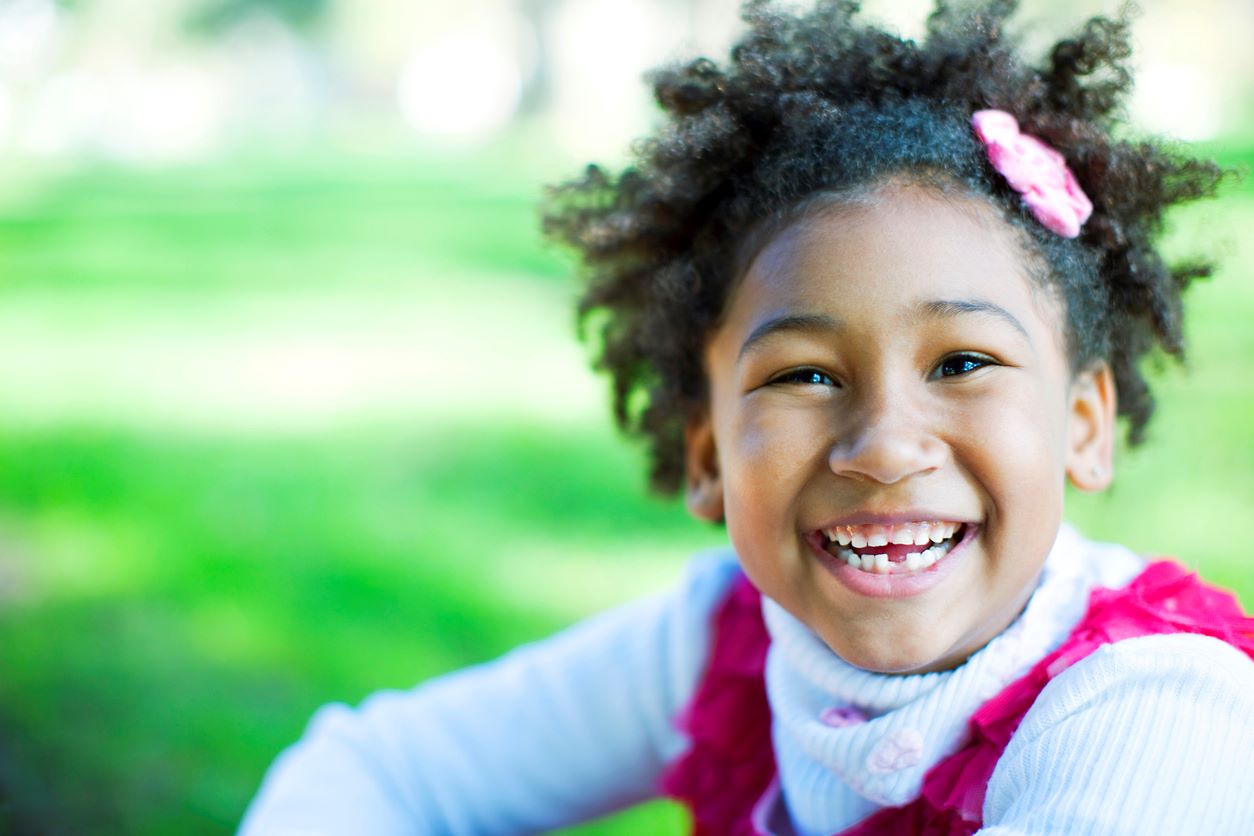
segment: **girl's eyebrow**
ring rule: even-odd
[[[841,320],[822,314],[783,314],[767,320],[756,327],[749,335],[741,346],[737,359],[739,361],[753,347],[768,337],[781,332],[805,332],[824,331],[828,332],[841,330],[843,326]]]
[[[1031,338],[1023,324],[1005,308],[988,301],[961,299],[957,300],[933,300],[921,303],[917,307],[918,313],[922,316],[949,318],[971,313],[985,313],[998,317],[1012,326],[1030,343]]]
[[[782,314],[771,318],[755,327],[742,344],[737,357],[737,362],[764,340],[778,333],[789,332],[830,332],[842,330],[843,326],[842,320],[823,314]],[[916,313],[922,317],[950,318],[973,313],[990,314],[1009,324],[1030,343],[1031,338],[1026,329],[1018,319],[1006,309],[989,301],[974,299],[928,300],[916,306]]]

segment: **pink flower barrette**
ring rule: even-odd
[[[1085,221],[1090,217],[1093,207],[1060,153],[1036,137],[1021,132],[1016,118],[1005,111],[989,109],[975,112],[972,116],[973,128],[986,149],[990,163],[1022,197],[1023,201],[1037,220],[1048,229],[1065,238],[1076,238]]]

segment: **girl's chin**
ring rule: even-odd
[[[950,670],[959,666],[965,661],[966,655],[960,654],[930,653],[925,650],[911,652],[877,649],[831,648],[845,662],[860,669],[873,673],[905,676]]]
[[[854,633],[848,621],[840,620],[810,627],[838,658],[851,665],[868,672],[891,675],[911,675],[951,670],[961,666],[983,644],[971,631],[972,625],[955,621],[941,622],[933,611],[894,618],[876,614],[867,619],[859,619],[861,629]],[[867,624],[873,618],[874,625]]]

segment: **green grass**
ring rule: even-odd
[[[380,687],[406,687],[421,679],[495,655],[620,599],[625,591],[661,585],[679,557],[711,540],[673,506],[639,501],[633,460],[607,435],[459,426],[379,437],[356,435],[300,443],[173,441],[97,432],[12,438],[0,446],[7,520],[2,529],[8,553],[29,558],[9,567],[11,592],[0,614],[5,670],[0,686],[9,759],[22,767],[8,779],[9,791],[37,820],[80,833],[91,815],[93,832],[211,832],[235,821],[267,761],[296,736],[315,706],[330,699],[354,702]],[[465,532],[485,530],[483,517],[510,538],[495,545]]]
[[[537,204],[542,175],[520,176],[496,159],[434,161],[419,157],[382,164],[370,159],[242,160],[183,169],[177,172],[92,169],[70,177],[15,190],[17,196],[0,199],[0,288],[53,287],[66,292],[85,287],[171,289],[189,292],[371,285],[409,281],[419,267],[439,267],[455,278],[467,270],[493,270],[549,276],[561,275],[563,261],[537,245]]]
[[[679,505],[645,497],[641,456],[611,432],[595,385],[565,355],[573,338],[562,260],[537,245],[533,205],[538,185],[504,154],[458,168],[425,159],[252,161],[142,174],[98,169],[47,180],[27,176],[0,206],[0,596],[0,833],[219,833],[232,829],[270,761],[324,701],[352,701],[493,656],[618,601],[668,584],[688,554],[722,537],[688,519]],[[1122,456],[1116,488],[1101,497],[1072,497],[1069,512],[1089,533],[1178,556],[1254,606],[1254,588],[1242,554],[1215,533],[1237,529],[1254,508],[1254,329],[1254,252],[1242,232],[1254,226],[1254,188],[1245,182],[1218,205],[1181,215],[1170,239],[1178,254],[1229,248],[1224,271],[1193,294],[1191,369],[1167,371],[1150,444]],[[240,404],[218,402],[242,370],[228,348],[306,336],[339,344],[369,337],[402,340],[410,327],[432,377],[379,406],[310,424],[299,401],[269,421],[235,421]],[[590,833],[678,833],[683,820],[673,807],[655,803],[578,831]],[[171,402],[140,400],[129,387],[152,368],[171,378],[152,390]],[[88,375],[52,377],[52,359],[74,345]],[[220,357],[223,380],[208,380],[188,359]],[[71,380],[92,393],[58,400],[47,393]],[[1227,159],[1252,158],[1250,151],[1220,149]]]

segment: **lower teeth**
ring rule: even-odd
[[[860,555],[845,547],[838,547],[837,556],[844,560],[849,567],[876,574],[903,574],[928,569],[947,554],[953,547],[956,541],[956,537],[933,546],[919,553],[909,553],[903,562],[892,562],[886,553]]]

